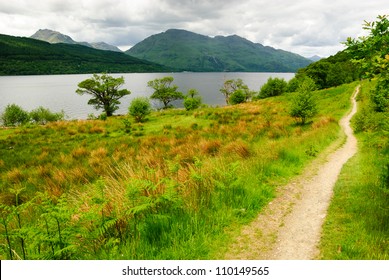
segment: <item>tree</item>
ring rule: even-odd
[[[243,94],[244,96],[244,100],[247,101],[252,98],[253,93],[249,90],[248,86],[244,83],[242,79],[231,79],[225,81],[220,91],[224,96],[227,104],[231,104],[230,101],[231,96],[238,91],[242,91],[239,95]]]
[[[174,85],[171,85],[174,79],[173,77],[163,77],[165,78],[157,79],[148,82],[148,87],[150,87],[154,89],[154,93],[152,94],[150,98],[158,100],[162,102],[164,106],[164,108],[168,108],[169,107],[169,103],[173,101],[178,100],[184,99],[184,95],[180,92],[176,91],[178,90],[178,86]]]
[[[41,106],[36,109],[31,111],[29,115],[30,115],[31,120],[36,123],[39,124],[43,125],[49,122],[53,122],[61,120],[63,120],[65,115],[63,111],[59,113],[54,113],[52,112],[48,109]]]
[[[348,47],[347,51],[352,54],[355,63],[361,66],[365,74],[365,77],[371,79],[376,77],[377,81],[376,86],[371,95],[371,100],[375,106],[375,110],[379,112],[389,111],[389,32],[389,21],[388,16],[378,16],[377,21],[373,22],[365,22],[363,29],[370,31],[368,36],[357,39],[348,38],[346,44]]]
[[[92,78],[87,79],[79,83],[78,86],[79,87],[76,91],[79,95],[89,94],[93,96],[88,102],[89,105],[93,105],[95,109],[103,109],[107,116],[111,116],[119,108],[118,105],[120,104],[119,99],[126,95],[128,95],[132,92],[126,89],[119,89],[124,83],[124,77],[115,78],[106,74],[102,74],[100,75],[94,74]]]
[[[133,99],[130,105],[129,110],[129,114],[135,118],[135,121],[140,122],[144,121],[145,117],[151,113],[151,105],[149,99],[145,97],[138,97],[134,99]]]
[[[288,83],[282,78],[274,78],[270,77],[267,81],[261,88],[258,97],[259,99],[266,98],[281,95],[286,92],[288,87]]]
[[[300,123],[303,125],[305,124],[307,119],[313,116],[317,113],[317,107],[315,102],[313,98],[312,92],[316,87],[316,86],[313,80],[307,77],[302,82],[298,87],[297,94],[293,100],[291,109],[290,114],[293,117],[300,119]]]
[[[194,110],[200,107],[202,103],[202,101],[201,97],[196,89],[189,89],[187,96],[185,96],[184,102],[184,106],[187,111]]]
[[[5,111],[1,114],[0,118],[4,126],[15,126],[25,124],[30,121],[29,113],[21,108],[21,107],[15,104],[11,104],[6,106]]]
[[[243,89],[238,89],[231,95],[229,101],[231,105],[234,105],[242,103],[246,101],[246,95]]]

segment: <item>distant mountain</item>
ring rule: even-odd
[[[16,37],[0,34],[0,75],[29,75],[54,74],[102,73],[100,72],[115,73],[148,72],[162,72],[171,71],[171,69],[160,65],[129,56],[123,53],[99,50],[76,44],[64,44],[62,43],[52,44],[39,40],[22,37]]]
[[[56,43],[74,44],[78,44],[82,45],[101,50],[107,50],[111,51],[122,52],[120,49],[115,46],[102,42],[93,43],[83,42],[78,42],[73,40],[70,36],[62,34],[62,33],[55,31],[47,29],[40,29],[34,34],[29,38],[31,38],[48,42],[53,44]]]
[[[207,71],[264,72],[296,72],[298,69],[309,65],[312,61],[293,53],[276,49],[252,42],[236,35],[228,36],[217,36],[213,38],[183,30],[171,29],[159,34],[152,35],[125,52],[125,53],[136,57],[181,70],[205,72]]]
[[[322,57],[315,55],[311,57],[308,57],[308,59],[314,62],[316,62],[322,59]]]

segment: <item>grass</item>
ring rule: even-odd
[[[364,83],[359,99],[359,113],[353,118],[353,123],[359,143],[358,152],[344,167],[334,190],[334,195],[323,230],[323,235],[321,243],[322,259],[332,259],[353,260],[357,259],[370,260],[389,260],[389,254],[389,158],[388,134],[389,122],[388,113],[377,113],[373,111],[369,102],[369,92],[372,87],[372,83]]]
[[[276,186],[284,183],[300,172],[302,168],[339,136],[338,120],[350,107],[349,99],[356,85],[350,84],[337,88],[315,92],[320,114],[303,126],[297,125],[295,120],[288,115],[293,94],[225,108],[203,108],[190,113],[183,110],[170,110],[152,113],[146,122],[139,124],[129,122],[126,116],[110,118],[106,121],[62,121],[42,126],[31,126],[0,130],[0,198],[2,217],[0,229],[0,259],[214,259],[226,250],[233,232],[252,220],[273,197]]]

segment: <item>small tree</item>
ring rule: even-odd
[[[248,101],[252,97],[253,93],[249,90],[248,86],[244,83],[242,79],[233,79],[229,80],[226,80],[223,85],[220,91],[224,96],[227,104],[231,104],[231,99],[230,101],[231,96],[237,92],[238,91],[240,91],[239,96],[245,95],[244,96],[244,101]],[[236,104],[238,103],[233,103]]]
[[[6,106],[5,110],[1,115],[1,120],[4,126],[15,126],[25,124],[30,121],[29,113],[21,108],[21,107],[15,104],[11,104]]]
[[[184,100],[184,106],[187,111],[194,110],[200,107],[202,103],[202,100],[198,93],[199,92],[195,89],[190,89],[188,92],[188,93]]]
[[[300,119],[300,123],[303,125],[305,124],[307,119],[313,116],[317,113],[317,107],[315,102],[313,98],[312,92],[316,86],[312,79],[306,77],[299,86],[297,94],[293,100],[292,107],[290,113],[291,116]]]
[[[231,95],[229,101],[231,105],[234,105],[242,103],[246,101],[246,95],[243,89],[238,89]]]
[[[258,97],[259,99],[266,98],[281,95],[286,92],[288,87],[288,83],[282,78],[274,78],[270,77],[267,81],[261,88]]]
[[[128,95],[132,92],[126,89],[119,89],[124,83],[124,77],[115,78],[106,74],[98,75],[94,74],[92,78],[83,81],[78,84],[79,88],[75,91],[80,95],[89,94],[93,96],[88,102],[89,105],[93,105],[95,109],[103,109],[107,116],[111,116],[119,108],[118,105],[120,104],[119,99],[126,95]]]
[[[176,91],[178,90],[178,86],[174,85],[172,85],[172,83],[174,79],[173,77],[163,77],[165,78],[157,79],[148,82],[148,87],[150,87],[154,89],[154,93],[152,94],[150,98],[158,100],[162,102],[164,106],[164,108],[168,108],[169,107],[169,103],[173,101],[178,100],[184,99],[184,95],[180,92]]]
[[[41,106],[36,109],[31,111],[30,113],[30,117],[32,121],[38,124],[45,124],[49,122],[52,122],[62,120],[64,119],[64,115],[65,115],[63,111],[59,113],[54,113],[52,112],[48,109]]]
[[[129,114],[134,117],[136,122],[140,122],[144,121],[145,117],[151,113],[151,105],[149,99],[145,97],[138,97],[134,99],[133,99],[130,105],[129,110]]]

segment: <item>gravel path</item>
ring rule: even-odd
[[[251,224],[243,228],[242,232],[224,258],[229,259],[242,259],[307,260],[317,258],[320,253],[318,247],[322,227],[332,195],[333,189],[343,165],[357,152],[357,142],[350,126],[350,120],[357,110],[355,98],[359,91],[359,85],[352,96],[352,111],[346,116],[341,119],[340,124],[346,136],[346,141],[341,147],[339,142],[335,143],[325,152],[311,163],[300,176],[285,186],[279,188],[276,197]]]

